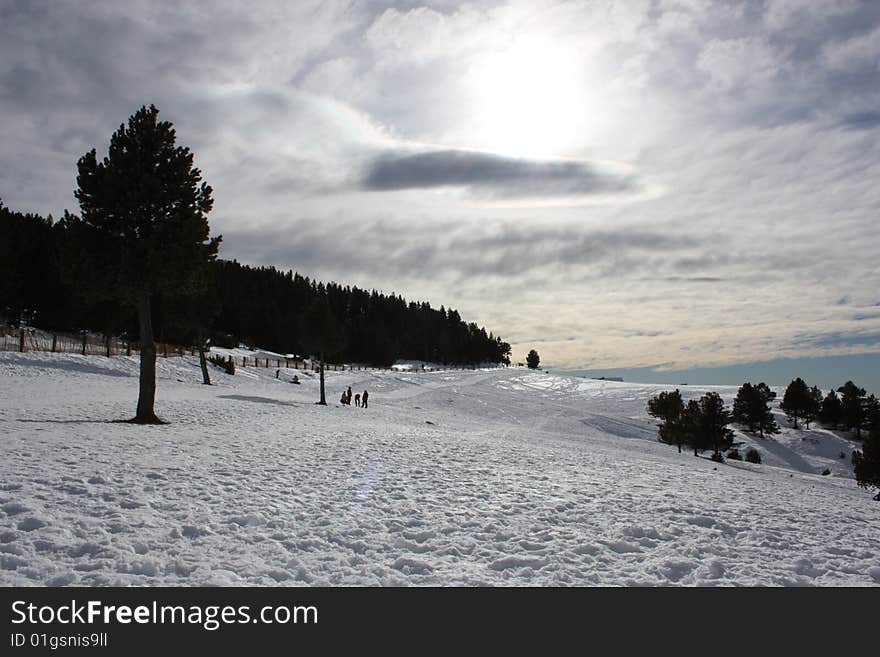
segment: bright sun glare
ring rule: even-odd
[[[573,57],[562,48],[542,37],[521,37],[510,49],[493,54],[480,61],[471,71],[476,97],[475,117],[478,140],[485,148],[510,155],[538,157],[562,155],[569,151],[577,136],[578,126],[586,110],[579,83]]]

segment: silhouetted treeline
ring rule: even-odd
[[[252,267],[233,261],[218,260],[212,264],[214,284],[208,294],[195,303],[200,307],[181,308],[174,300],[155,299],[153,312],[158,340],[192,345],[199,334],[211,336],[215,344],[234,346],[241,342],[284,353],[310,355],[314,331],[306,324],[320,305],[339,333],[335,353],[324,354],[332,362],[359,362],[384,366],[398,359],[424,360],[452,364],[509,362],[510,345],[473,323],[464,322],[456,310],[434,309],[426,302],[409,302],[401,296],[311,280],[292,271],[281,271],[273,267]],[[83,288],[75,276],[77,252],[70,248],[66,221],[10,211],[0,203],[0,319],[10,322],[22,321],[45,329],[63,331],[88,330],[137,337],[135,310],[100,301],[100,295]]]
[[[443,363],[507,362],[511,346],[473,323],[465,323],[456,310],[433,309],[429,303],[408,302],[401,297],[334,283],[323,284],[291,271],[280,271],[273,267],[252,267],[233,261],[217,260],[216,271],[220,310],[216,325],[229,332],[234,339],[285,353],[308,353],[307,324],[310,320],[308,310],[317,304],[326,304],[342,336],[340,349],[334,354],[327,354],[329,360],[386,364],[398,359],[428,360]]]

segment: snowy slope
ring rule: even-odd
[[[644,413],[646,401],[663,387],[576,379],[518,369],[441,372],[328,372],[328,399],[334,401],[349,384],[355,392],[370,390],[370,409],[317,405],[317,376],[299,371],[301,386],[288,383],[294,371],[238,367],[234,378],[212,368],[215,386],[202,386],[196,357],[159,359],[158,412],[171,426],[136,426],[111,422],[132,416],[137,390],[137,360],[34,353],[1,353],[0,362],[0,585],[633,585],[875,585],[880,583],[880,506],[850,478],[849,442],[824,431],[785,432],[771,441],[738,434],[738,440],[756,444],[766,462],[715,464],[657,443],[653,420]],[[716,388],[730,403],[735,388]],[[686,396],[706,392],[695,387],[681,389]]]

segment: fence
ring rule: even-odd
[[[319,371],[319,365],[312,360],[296,358],[263,358],[244,356],[227,356],[226,360],[231,358],[236,366],[260,368],[274,368],[279,369],[283,367],[290,369]],[[354,364],[344,364],[325,363],[324,367],[325,371],[391,371],[392,367],[382,367]],[[432,368],[431,371],[439,371]],[[424,371],[429,371],[426,367]]]
[[[73,334],[21,328],[11,332],[0,327],[3,333],[0,351],[31,352],[74,353],[84,355],[97,355],[109,357],[121,355],[135,355],[139,353],[139,346],[137,342],[132,342],[109,336],[92,335],[85,333]],[[293,358],[263,358],[244,356],[228,357],[233,359],[236,366],[261,368],[286,368],[319,371],[318,365],[309,359]],[[394,367],[378,367],[359,364],[337,364],[325,363],[325,371],[392,371]],[[161,343],[157,345],[157,355],[165,357],[182,356],[187,354],[196,355],[197,351],[194,347],[186,347]],[[401,372],[430,372],[454,369],[476,369],[476,365],[448,365],[440,368],[430,367],[412,368]]]
[[[86,355],[100,355],[108,357],[122,355],[134,355],[139,353],[139,343],[126,341],[115,337],[86,334],[53,333],[23,328],[14,333],[4,330],[0,351],[71,353]],[[165,357],[180,356],[187,353],[196,354],[194,349],[161,343],[157,345],[158,354]]]

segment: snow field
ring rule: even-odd
[[[300,371],[238,367],[234,378],[212,367],[213,386],[202,386],[196,357],[159,359],[158,414],[172,424],[160,427],[114,423],[133,414],[137,391],[137,359],[34,353],[2,353],[0,367],[0,585],[332,585],[875,585],[880,582],[880,507],[851,479],[851,465],[837,454],[853,444],[829,432],[789,430],[770,442],[738,433],[737,439],[757,446],[765,460],[761,465],[731,462],[719,465],[657,442],[653,419],[645,415],[645,404],[662,386],[580,380],[519,369],[433,372],[327,372],[328,407],[316,406],[318,376]],[[368,410],[334,404],[350,384],[354,392],[370,391]],[[730,404],[736,388],[716,388]],[[704,394],[705,389],[683,388],[685,396]],[[288,383],[295,372],[303,384]]]

